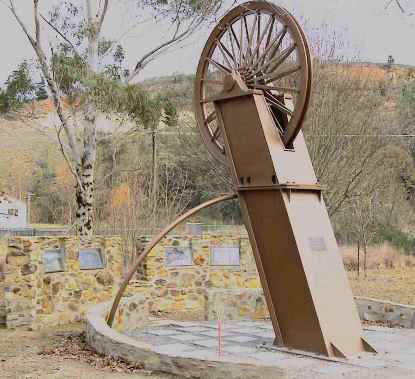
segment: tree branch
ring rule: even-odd
[[[135,29],[141,25],[150,21],[152,21],[152,18],[148,18],[140,22],[138,22],[118,36],[115,40],[111,42],[111,45],[101,57],[103,59],[105,59],[124,38]]]
[[[160,44],[160,45],[150,51],[140,58],[135,67],[133,72],[132,72],[126,82],[131,82],[155,55],[165,49],[182,40],[186,37],[200,25],[203,19],[199,18],[190,23],[190,24],[182,33],[178,34],[180,26],[180,22],[178,22],[176,29],[173,34],[172,38],[165,42]]]
[[[84,188],[81,181],[69,158],[67,155],[61,139],[62,124],[59,128],[55,125],[55,129],[56,131],[57,137],[61,152],[69,168],[77,183],[80,188]]]
[[[9,0],[9,5],[8,7],[11,12],[18,23],[29,40],[29,41],[34,49],[36,50],[36,42],[34,38],[33,38],[23,22],[22,21],[18,15],[14,6],[14,4],[12,0]]]
[[[8,7],[23,31],[29,40],[38,58],[41,70],[47,82],[53,98],[55,108],[66,134],[71,152],[72,150],[73,159],[78,165],[80,162],[80,156],[73,133],[64,114],[63,107],[59,92],[59,89],[56,83],[53,79],[50,73],[46,57],[41,47],[40,40],[40,29],[38,23],[36,29],[36,40],[34,39],[17,13],[12,0],[10,0]],[[35,20],[38,19],[38,10],[37,8],[38,0],[34,0],[34,8]]]
[[[80,54],[77,51],[75,47],[71,41],[57,28],[45,17],[41,14],[40,15],[40,16],[44,22],[46,22],[62,39],[67,43],[68,43],[75,54],[78,58],[81,58]]]
[[[350,195],[350,191],[352,187],[355,182],[360,176],[366,168],[366,164],[373,155],[375,153],[373,153],[366,156],[358,170],[357,170],[350,180],[346,188],[343,192],[342,196],[334,210],[329,212],[332,217],[341,207],[346,199],[348,199]]]
[[[389,0],[387,4],[385,6],[385,10],[387,10],[390,6],[392,3],[396,3],[402,13],[406,13],[404,8],[403,7],[400,2],[400,0]]]
[[[92,11],[92,7],[91,0],[86,0],[86,4],[87,14],[88,20],[90,20],[90,22],[93,18],[92,13],[93,13]]]
[[[39,12],[38,8],[39,0],[33,0],[34,2],[34,20],[35,28],[36,44],[39,48],[40,46],[40,31],[39,16]]]
[[[103,9],[101,13],[101,15],[98,22],[97,29],[98,34],[101,31],[104,20],[108,9],[109,4],[109,0],[105,0],[104,3]]]

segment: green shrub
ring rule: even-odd
[[[380,244],[386,242],[408,255],[415,255],[415,237],[394,227],[388,226],[381,226],[378,231],[376,240],[375,242]]]

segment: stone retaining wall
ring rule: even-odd
[[[2,275],[0,272],[0,328],[5,328],[6,326],[6,306],[5,302],[4,281],[2,277]]]
[[[249,241],[246,236],[233,235],[204,234],[200,236],[170,236],[162,240],[150,253],[146,260],[144,280],[133,286],[132,294],[141,285],[145,283],[152,287],[149,309],[151,314],[178,320],[204,320],[213,308],[210,293],[216,289],[226,289],[238,291],[245,288],[252,289],[260,289],[261,285]],[[215,247],[239,247],[240,264],[231,266],[216,266],[212,260],[212,252]],[[171,248],[190,249],[192,256],[191,263],[187,266],[172,267],[168,265],[166,258],[166,251]],[[244,308],[248,299],[241,298],[240,304]],[[140,241],[144,245],[149,241],[144,238]]]
[[[151,303],[150,290],[149,290],[135,295],[123,298],[120,303],[115,316],[113,326],[117,331],[128,333],[132,331],[141,330],[148,322],[150,318],[150,308],[149,303]]]
[[[186,318],[183,310],[181,321],[194,321],[217,320],[219,316],[222,320],[241,320],[245,319],[254,320],[261,320],[268,319],[269,315],[262,289],[244,289],[203,289],[201,293],[202,301],[198,302],[197,313],[192,306],[185,308],[188,312]],[[159,288],[145,288],[147,289],[137,294],[124,297],[119,305],[114,322],[114,326],[118,331],[128,332],[134,330],[139,330],[145,325],[147,320],[162,317],[177,320],[177,315],[171,308],[167,310],[163,307],[164,312],[160,312],[159,298],[157,297]],[[188,295],[192,299],[191,294],[184,293],[185,302]]]
[[[245,295],[239,289],[260,289],[260,283],[248,238],[240,235],[226,235],[208,234],[200,236],[170,236],[166,238],[151,251],[140,273],[141,280],[137,280],[129,285],[126,295],[146,292],[148,297],[146,304],[149,313],[154,316],[171,318],[179,320],[203,320],[218,312],[217,305],[213,300],[220,296],[213,290],[234,289],[237,302],[231,306],[227,305],[223,311],[229,313],[223,317],[234,319],[248,314],[266,317],[267,311],[254,291],[255,295]],[[5,301],[7,305],[7,327],[28,326],[34,328],[79,320],[84,316],[87,306],[111,299],[117,290],[122,273],[122,257],[120,241],[116,239],[95,237],[89,246],[94,247],[102,247],[107,257],[107,267],[102,270],[80,270],[78,252],[80,245],[77,238],[41,237],[12,237],[7,240],[7,269]],[[42,256],[44,251],[52,248],[63,248],[65,252],[65,272],[44,273]],[[240,262],[234,265],[215,265],[212,259],[212,252],[215,247],[238,247]],[[187,266],[168,265],[166,251],[173,248],[178,249],[191,249],[191,260]],[[146,244],[149,238],[141,237],[141,243]],[[240,310],[233,309],[236,303],[241,305]],[[2,296],[0,292],[0,313]]]
[[[34,329],[77,321],[81,319],[90,305],[110,300],[114,295],[123,271],[121,244],[121,239],[117,237],[109,238],[95,237],[87,244],[82,244],[77,237],[38,237],[30,238],[14,237],[8,239],[6,259],[5,291],[6,319],[7,327],[14,328],[25,326]],[[79,248],[99,248],[103,252],[104,262],[104,268],[100,269],[84,270],[80,269]],[[49,273],[45,272],[43,257],[44,252],[50,249],[61,249],[64,253],[64,271]]]
[[[136,280],[129,285],[123,301],[129,308],[121,306],[120,324],[142,324],[147,316],[187,321],[215,319],[219,317],[226,320],[244,319],[263,319],[269,316],[249,242],[245,236],[224,236],[212,235],[167,237],[149,254],[140,276],[143,280]],[[9,239],[5,250],[0,250],[7,259],[7,274],[4,284],[0,281],[0,327],[6,309],[8,327],[26,326],[36,328],[80,320],[90,305],[110,300],[118,289],[123,270],[121,244],[119,237],[107,238],[95,237],[88,246],[101,248],[106,258],[106,267],[99,270],[80,270],[78,253],[81,241],[74,237],[38,237],[30,238],[14,237]],[[415,327],[415,311],[413,307],[367,299],[357,298],[360,317],[364,320],[382,322],[401,327]],[[65,272],[44,273],[42,255],[45,249],[63,247],[65,251]],[[240,264],[231,266],[215,266],[212,261],[212,248],[226,246],[240,247]],[[189,265],[177,267],[167,265],[166,252],[170,247],[191,248],[192,258]],[[127,298],[138,294],[132,305]],[[147,240],[143,238],[144,245]]]
[[[241,288],[237,289],[208,289],[206,292],[206,309],[205,320],[216,320],[218,316],[225,320],[236,320],[240,319],[261,320],[269,318],[269,314],[264,295],[262,289],[248,289]]]
[[[185,321],[192,321],[215,320],[219,317],[223,320],[259,320],[268,319],[269,315],[262,289],[209,289],[203,290],[204,303],[196,314],[190,307],[187,317],[181,317]],[[120,331],[127,332],[141,329],[149,319],[153,319],[162,313],[158,304],[157,289],[149,287],[141,293],[124,297],[118,309],[115,320],[114,327]],[[366,298],[356,297],[355,300],[361,320],[384,324],[393,327],[415,329],[415,307]],[[174,312],[169,311],[162,314],[167,318],[174,319]]]
[[[398,327],[411,329],[415,328],[415,307],[413,306],[399,304],[380,300],[359,297],[355,297],[356,302],[361,320],[385,324],[391,327]]]
[[[0,328],[2,328],[6,327],[6,313],[5,292],[5,264],[7,251],[7,247],[5,239],[0,238]]]
[[[181,288],[260,288],[259,279],[249,240],[246,236],[229,236],[210,234],[205,234],[201,236],[170,236],[164,239],[151,251],[146,260],[146,273],[144,279],[155,284],[157,286],[165,286],[170,289]],[[233,266],[215,266],[212,261],[212,249],[216,247],[238,247],[240,252],[240,264]],[[169,267],[166,261],[166,249],[171,248],[190,248],[192,253],[192,261],[189,266]],[[146,244],[148,241],[143,238],[142,243]]]

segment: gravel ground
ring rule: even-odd
[[[157,375],[144,371],[137,367],[133,367],[123,362],[115,361],[101,356],[91,351],[84,345],[82,332],[84,325],[70,325],[64,327],[35,331],[19,331],[0,330],[0,378],[8,379],[15,378],[24,379],[47,378],[66,379],[73,378],[104,379],[108,378],[115,379],[129,378],[142,379],[171,379],[171,376]]]

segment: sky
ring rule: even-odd
[[[406,13],[402,12],[394,1],[385,9],[390,0],[282,0],[273,2],[288,9],[299,19],[311,40],[335,32],[346,47],[343,55],[358,56],[362,61],[385,62],[388,55],[392,55],[398,64],[415,65],[415,14],[415,0],[399,0]],[[177,73],[194,73],[202,49],[212,26],[202,29],[182,46],[162,56],[156,61],[151,63],[143,72],[140,79]],[[24,59],[34,58],[33,50],[17,24],[0,0],[0,42],[3,50],[0,59],[0,85],[6,80],[10,72]],[[143,22],[124,36],[121,41],[127,53],[127,65],[132,68],[141,55],[152,48],[169,35],[167,23],[163,21],[156,23],[140,10]],[[132,10],[123,5],[127,0],[112,0],[104,27],[104,35],[117,39],[123,35],[135,21]],[[31,27],[31,0],[15,0],[16,7],[24,20]],[[47,14],[54,0],[40,0],[42,14]],[[45,24],[43,33],[46,37],[52,35]],[[44,46],[48,46],[55,36],[44,40]]]

